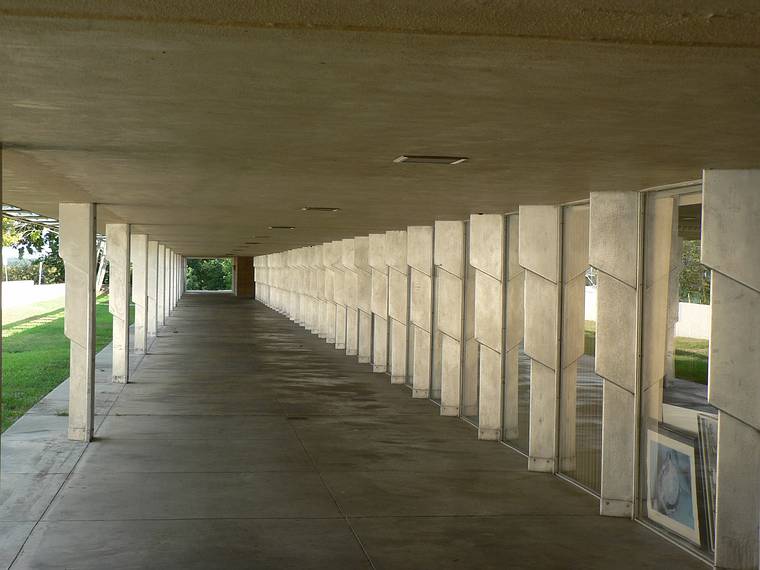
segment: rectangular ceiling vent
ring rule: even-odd
[[[334,207],[322,207],[306,206],[300,209],[303,211],[326,212],[336,212],[340,211],[340,208]]]
[[[269,226],[268,229],[273,230],[293,230],[296,228],[293,226]]]
[[[460,164],[468,160],[468,157],[445,156],[422,155],[402,155],[393,160],[396,163],[409,163],[432,164],[455,165]]]
[[[262,243],[260,242],[245,242],[245,245],[259,245]]]

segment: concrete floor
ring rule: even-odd
[[[61,441],[66,418],[55,414],[55,404],[24,417],[3,438],[3,452],[14,437],[18,442],[16,459],[3,459],[3,471],[22,461],[19,446],[63,446],[54,469],[31,465],[20,475],[4,474],[0,515],[0,562],[13,568],[337,568],[434,569],[539,568],[705,568],[703,564],[633,522],[599,517],[597,499],[550,475],[526,472],[526,458],[497,443],[477,441],[475,430],[459,419],[440,417],[435,403],[412,399],[406,386],[391,386],[387,376],[376,374],[262,305],[224,295],[186,295],[125,389],[108,390],[108,383],[99,384],[100,418],[96,441],[86,447]]]

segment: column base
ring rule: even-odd
[[[401,385],[405,384],[406,380],[406,376],[391,376],[391,384],[397,385],[395,384]]]
[[[415,398],[425,398],[425,399],[429,398],[429,389],[425,389],[413,388],[412,391],[412,397]]]
[[[72,441],[76,441],[88,443],[92,440],[92,434],[89,430],[82,428],[73,428],[69,427],[68,432],[68,439]]]
[[[123,376],[119,375],[121,376],[113,376],[112,378],[112,382],[115,383],[125,384],[128,383],[128,378],[127,376]]]
[[[372,368],[374,373],[384,373],[388,370],[386,365],[375,365],[373,364]]]
[[[478,427],[478,440],[495,441],[499,441],[501,438],[501,430],[492,428],[484,428]]]
[[[440,412],[440,416],[457,417],[461,414],[458,406],[441,405]]]
[[[612,499],[607,499],[603,498],[600,502],[600,515],[613,517],[632,518],[633,516],[633,504],[631,501]]]
[[[547,472],[554,473],[554,458],[545,458],[533,457],[529,457],[528,468],[529,471],[538,472]]]

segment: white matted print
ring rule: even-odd
[[[695,452],[693,447],[666,435],[652,430],[647,430],[647,517],[698,545],[701,545],[697,497],[697,476],[695,462]]]

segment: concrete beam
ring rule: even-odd
[[[109,310],[112,316],[112,378],[114,382],[127,383],[129,376],[129,319],[130,297],[130,224],[106,224],[106,237],[107,257],[109,264]]]
[[[94,432],[95,328],[95,252],[96,206],[90,203],[64,203],[59,205],[60,233],[60,253],[65,263],[66,277],[64,332],[70,343],[69,416],[68,437],[73,440],[87,442],[91,440]]]

